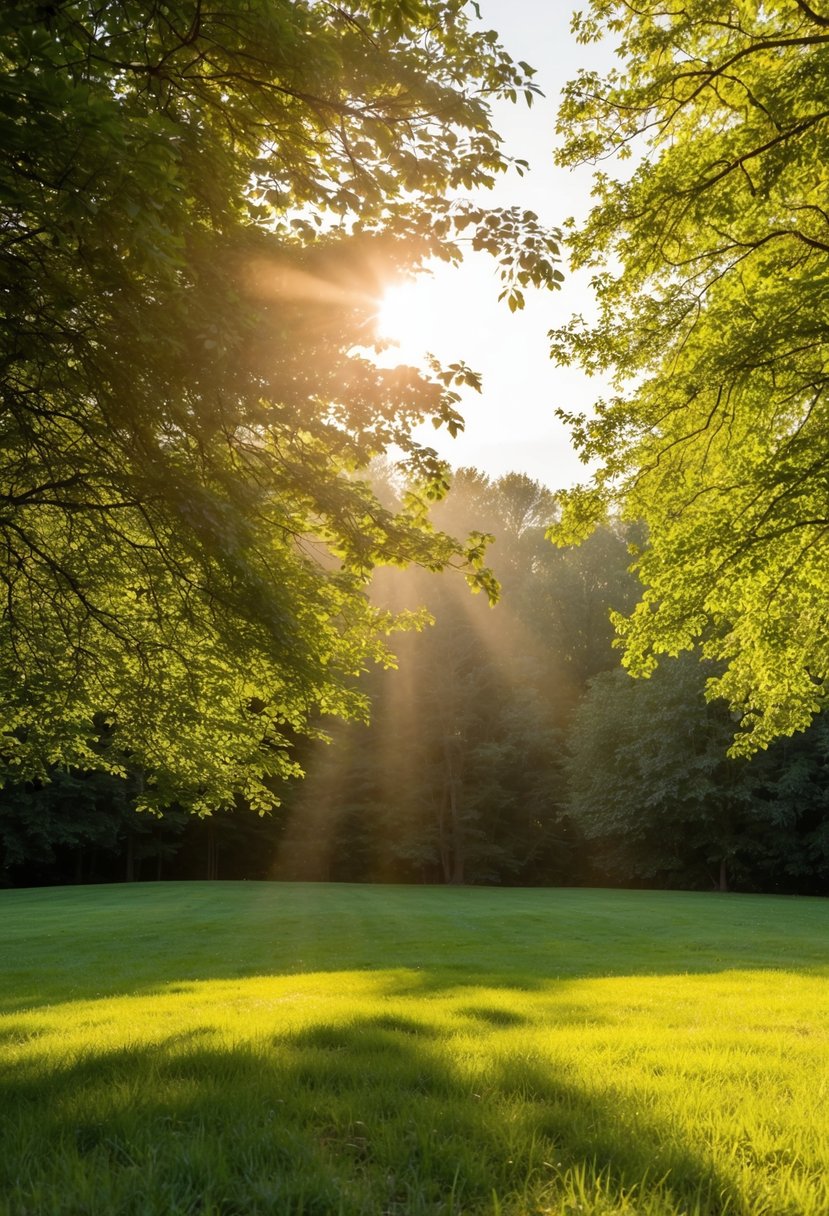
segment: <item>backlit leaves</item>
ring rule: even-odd
[[[390,661],[383,638],[396,622],[366,599],[365,583],[377,563],[457,564],[490,590],[479,551],[432,528],[423,506],[445,494],[447,469],[412,433],[424,419],[459,431],[457,385],[477,383],[471,369],[381,369],[357,352],[371,341],[371,318],[383,286],[432,255],[458,261],[468,243],[495,256],[504,282],[555,286],[556,238],[526,212],[481,209],[456,196],[458,190],[486,187],[510,165],[490,124],[489,98],[535,94],[531,68],[507,57],[493,33],[473,31],[457,0],[368,1],[342,6],[290,1],[39,4],[22,0],[0,11],[0,287],[4,312],[0,508],[4,761],[15,777],[40,776],[56,763],[145,770],[144,802],[159,807],[175,799],[202,812],[243,796],[259,810],[275,801],[272,780],[294,773],[291,743],[324,715],[361,716],[366,708],[352,681],[368,664]],[[384,507],[366,482],[367,466],[390,447],[398,449],[418,492],[397,511]]]
[[[611,504],[647,522],[649,540],[636,565],[645,587],[643,602],[621,628],[631,669],[647,675],[656,657],[700,644],[707,656],[726,661],[725,673],[708,684],[711,695],[725,695],[742,718],[735,750],[743,754],[806,725],[824,703],[829,666],[826,643],[829,509],[826,349],[829,315],[827,173],[829,158],[829,30],[810,6],[790,2],[690,3],[674,9],[597,1],[575,24],[584,42],[609,32],[618,44],[621,66],[605,80],[585,73],[570,84],[561,113],[564,161],[572,163],[628,149],[639,159],[633,172],[620,180],[597,174],[597,206],[570,242],[576,264],[596,267],[597,325],[575,321],[552,336],[555,356],[615,375],[616,394],[599,404],[594,417],[568,417],[583,458],[599,465],[591,487],[569,496],[561,537],[582,536]]]

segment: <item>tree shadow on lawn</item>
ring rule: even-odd
[[[45,990],[36,984],[29,973],[25,987],[0,974],[0,1017],[16,1017],[81,1002],[125,998],[148,998],[196,992],[202,983],[230,983],[263,980],[309,982],[314,976],[361,975],[378,979],[377,987],[385,996],[412,999],[438,997],[466,990],[485,990],[532,994],[552,993],[580,979],[712,975],[760,970],[807,976],[829,975],[829,966],[820,967],[791,955],[787,959],[767,958],[760,951],[751,959],[721,955],[715,959],[694,959],[680,954],[656,967],[619,953],[616,967],[589,964],[566,970],[551,969],[541,957],[534,956],[521,963],[493,969],[444,956],[439,960],[413,966],[395,961],[393,966],[373,964],[353,966],[346,957],[337,965],[282,967],[270,970],[244,965],[225,964],[221,958],[214,958],[208,964],[167,969],[162,963],[153,975],[151,962],[134,972],[127,966],[116,980],[107,972],[106,959],[96,968],[78,968],[74,975],[68,964],[65,980],[47,966],[43,966]]]
[[[3,892],[2,909],[0,951],[5,972],[0,979],[0,1014],[102,997],[150,995],[209,980],[232,980],[339,972],[398,972],[398,995],[426,996],[468,986],[536,992],[557,981],[618,975],[698,974],[755,969],[827,971],[822,932],[827,921],[821,901],[787,901],[664,893],[525,890],[307,887],[264,884],[161,884],[39,892]]]
[[[726,1179],[671,1138],[668,1129],[607,1090],[590,1092],[554,1068],[517,1055],[494,1056],[476,1077],[449,1057],[438,1026],[392,1015],[321,1025],[293,1034],[271,1035],[234,1049],[216,1048],[207,1032],[175,1036],[156,1046],[89,1054],[53,1072],[32,1063],[10,1070],[0,1084],[0,1105],[6,1114],[0,1138],[0,1192],[10,1197],[10,1211],[49,1211],[52,1216],[116,1211],[127,1216],[254,1216],[277,1213],[281,1216],[424,1216],[531,1212],[534,1204],[560,1204],[571,1171],[584,1168],[608,1197],[635,1190],[645,1176],[660,1196],[660,1212],[697,1210],[700,1215],[742,1210]]]

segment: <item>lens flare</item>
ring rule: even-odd
[[[430,280],[420,280],[391,287],[385,292],[377,312],[376,329],[378,338],[394,345],[401,355],[412,358],[421,358],[434,347],[435,329],[434,311],[430,306]]]

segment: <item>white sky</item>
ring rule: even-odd
[[[587,472],[571,448],[567,431],[554,416],[555,407],[588,409],[605,387],[574,369],[558,368],[549,360],[547,332],[577,312],[590,312],[590,294],[585,277],[574,277],[564,264],[565,281],[559,292],[529,292],[525,310],[514,314],[497,301],[499,287],[492,261],[480,254],[468,260],[460,270],[440,266],[431,280],[424,280],[417,293],[418,311],[410,327],[411,341],[401,345],[401,354],[412,360],[425,347],[447,362],[461,359],[484,375],[483,395],[465,392],[462,407],[467,430],[455,439],[430,427],[421,436],[455,466],[473,465],[495,477],[510,471],[524,472],[555,490],[584,479]],[[506,176],[482,201],[534,210],[545,223],[558,227],[570,215],[583,216],[589,207],[592,170],[588,167],[571,172],[554,166],[555,118],[561,88],[580,66],[603,68],[612,61],[610,50],[580,47],[570,35],[571,0],[480,0],[484,27],[496,29],[509,53],[538,69],[535,78],[545,95],[529,110],[523,100],[497,107],[495,122],[509,155],[522,157],[530,163],[530,174]]]

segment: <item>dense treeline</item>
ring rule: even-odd
[[[398,610],[427,604],[435,623],[397,639],[398,670],[374,670],[363,677],[374,706],[372,723],[328,723],[330,743],[300,741],[297,754],[308,776],[284,790],[280,810],[261,819],[243,806],[202,819],[173,809],[162,820],[134,810],[142,778],[58,770],[50,783],[6,787],[0,805],[0,873],[5,884],[219,877],[512,884],[631,884],[822,892],[829,876],[829,729],[822,718],[805,734],[778,743],[752,760],[725,757],[736,724],[721,702],[706,703],[702,686],[710,671],[691,655],[664,662],[651,680],[633,681],[619,667],[608,611],[626,611],[636,596],[626,534],[606,527],[578,549],[556,550],[544,536],[557,507],[549,491],[519,474],[492,481],[473,470],[461,470],[436,523],[456,531],[485,526],[496,539],[490,554],[503,591],[495,610],[457,579],[416,569],[385,571],[377,586],[378,599]]]

